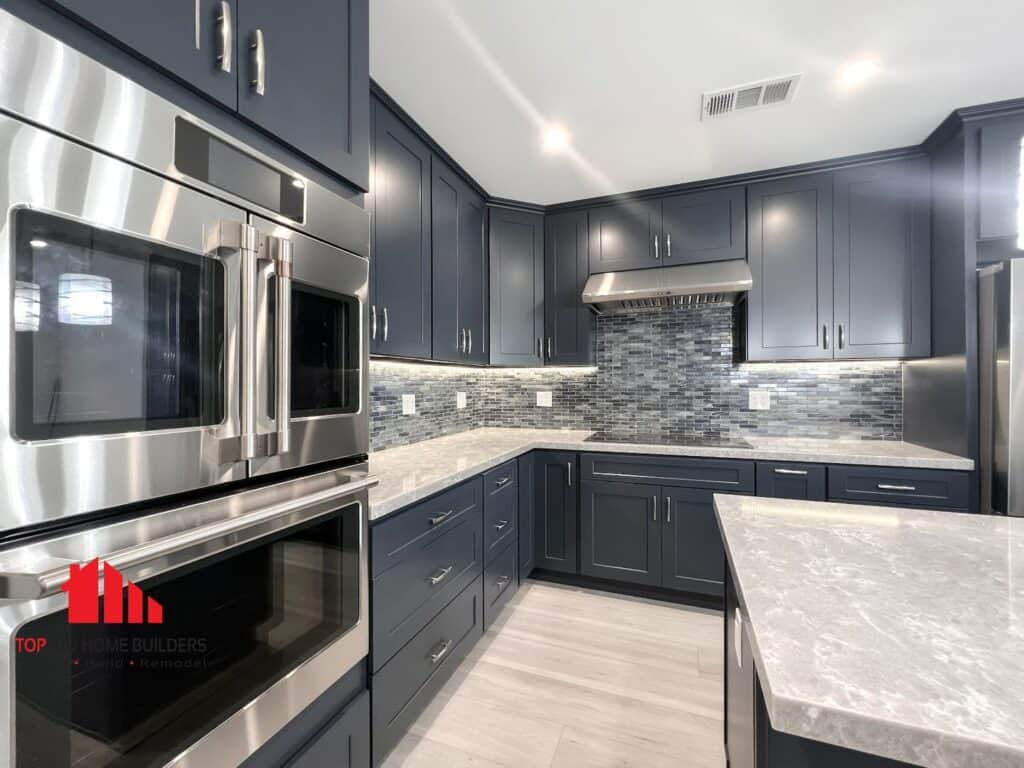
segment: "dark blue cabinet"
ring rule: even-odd
[[[433,290],[432,355],[434,359],[455,362],[487,363],[486,312],[487,278],[485,245],[485,202],[454,170],[434,154],[432,161],[431,212]]]
[[[535,517],[534,512],[535,496],[534,482],[536,457],[534,453],[530,453],[518,458],[519,532],[518,537],[519,559],[519,576],[521,581],[530,575],[535,565],[535,551],[534,547],[535,535]]]
[[[546,452],[536,454],[534,485],[534,509],[535,521],[534,530],[535,564],[537,568],[573,574],[578,573],[578,552],[577,548],[578,526],[578,492],[579,480],[578,461],[576,453]]]
[[[635,201],[628,203],[604,206],[589,210],[589,274],[656,267],[661,266],[661,202]]]
[[[824,501],[827,495],[826,484],[826,465],[785,462],[758,462],[756,469],[756,487],[758,496],[766,497]]]
[[[661,226],[664,245],[664,265],[669,266],[746,258],[746,193],[743,187],[730,188],[683,194],[666,198],[662,202]]]
[[[237,44],[238,62],[238,109],[241,114],[323,166],[364,189],[368,186],[369,95],[368,0],[311,0],[285,8],[278,0],[238,0]]]
[[[833,283],[832,174],[810,175],[753,185],[748,188],[748,258],[753,277],[753,286],[747,297],[746,355],[748,360],[816,360],[833,358]]]
[[[100,32],[155,64],[178,79],[233,110],[238,105],[237,86],[238,65],[235,46],[239,0],[199,0],[195,3],[169,2],[165,0],[56,0],[61,7]]]
[[[374,353],[405,357],[429,358],[431,354],[432,319],[431,200],[431,151],[396,115],[375,98],[373,105],[373,192],[367,203],[372,210],[371,289],[371,349]]]
[[[588,216],[584,210],[550,215],[545,219],[544,274],[544,359],[549,364],[583,364],[593,362],[593,341],[594,315],[580,299],[588,276]]]
[[[490,363],[499,365],[536,366],[542,364],[542,338],[544,334],[544,224],[543,215],[501,208],[490,208],[490,338]]]
[[[319,733],[314,738],[302,751],[286,764],[284,768],[370,768],[370,692],[364,692]]]
[[[930,169],[925,157],[858,167],[834,173],[834,280],[835,358],[896,358],[929,356],[931,343],[930,294]]]
[[[659,519],[659,507],[661,503],[661,487],[624,483],[587,481],[582,484],[580,507],[580,571],[583,575],[657,587],[661,582],[662,572],[661,523]]]
[[[661,586],[668,588],[718,597],[723,595],[723,564],[725,555],[713,503],[714,492],[702,488],[662,488],[664,495],[664,522],[662,538],[662,569]]]

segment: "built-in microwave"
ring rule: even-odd
[[[361,207],[242,145],[123,77],[7,13],[0,15],[0,250],[0,312],[6,324],[0,336],[0,452],[5,466],[0,498],[0,530],[18,529],[285,469],[365,455],[368,450],[367,377],[368,345],[368,215]]]

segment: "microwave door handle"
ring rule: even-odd
[[[258,456],[259,386],[257,325],[260,264],[255,239],[255,232],[252,228],[242,225],[241,262],[241,359],[242,363],[241,431],[239,458],[244,461]]]
[[[292,276],[292,244],[288,239],[277,239],[275,259],[275,267],[277,279],[275,330],[277,349],[275,374],[277,445],[277,454],[287,454],[290,450],[291,395],[290,388],[292,332],[291,324]]]

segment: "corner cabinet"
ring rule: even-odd
[[[588,277],[588,217],[585,211],[553,214],[545,218],[544,274],[544,359],[547,364],[584,364],[593,362],[595,316],[582,301],[582,293]]]
[[[489,210],[490,310],[490,363],[498,365],[535,366],[543,364],[542,349],[544,330],[544,217],[540,214],[494,207]]]
[[[486,301],[488,276],[485,243],[485,220],[486,208],[483,198],[443,161],[435,155],[432,161],[431,208],[432,258],[432,355],[433,359],[452,362],[487,363]]]
[[[755,283],[746,301],[746,356],[748,360],[812,360],[928,357],[931,348],[930,271],[930,172],[925,158],[911,158],[753,185],[748,188],[748,256]]]
[[[54,0],[65,11],[167,72],[179,81],[239,115],[313,161],[364,191],[369,184],[369,23],[368,0],[310,0],[283,11],[277,0],[197,0],[193,3],[140,0],[129,2],[97,2],[93,0]]]
[[[371,290],[371,351],[376,354],[424,358],[431,357],[432,277],[431,240],[431,153],[428,147],[382,103],[373,99],[372,191],[366,206],[372,211]]]

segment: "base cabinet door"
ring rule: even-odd
[[[315,737],[298,755],[286,764],[285,768],[370,768],[370,692],[364,692]]]
[[[662,541],[662,587],[715,596],[723,596],[724,568],[724,550],[713,506],[713,490],[663,487],[665,516],[664,514]]]
[[[536,455],[531,453],[518,458],[519,492],[519,537],[518,541],[519,559],[519,578],[521,582],[529,576],[535,565],[535,538],[534,534],[535,522],[534,507],[535,501],[534,482]]]
[[[657,486],[588,481],[581,485],[582,493],[580,505],[580,571],[585,575],[625,582],[655,586],[661,583],[661,526],[659,520],[661,497],[661,488]]]
[[[535,544],[535,564],[537,568],[568,573],[578,573],[577,533],[578,475],[578,459],[576,453],[550,452],[537,453],[534,482],[535,486],[534,506],[535,520],[534,532]]]

